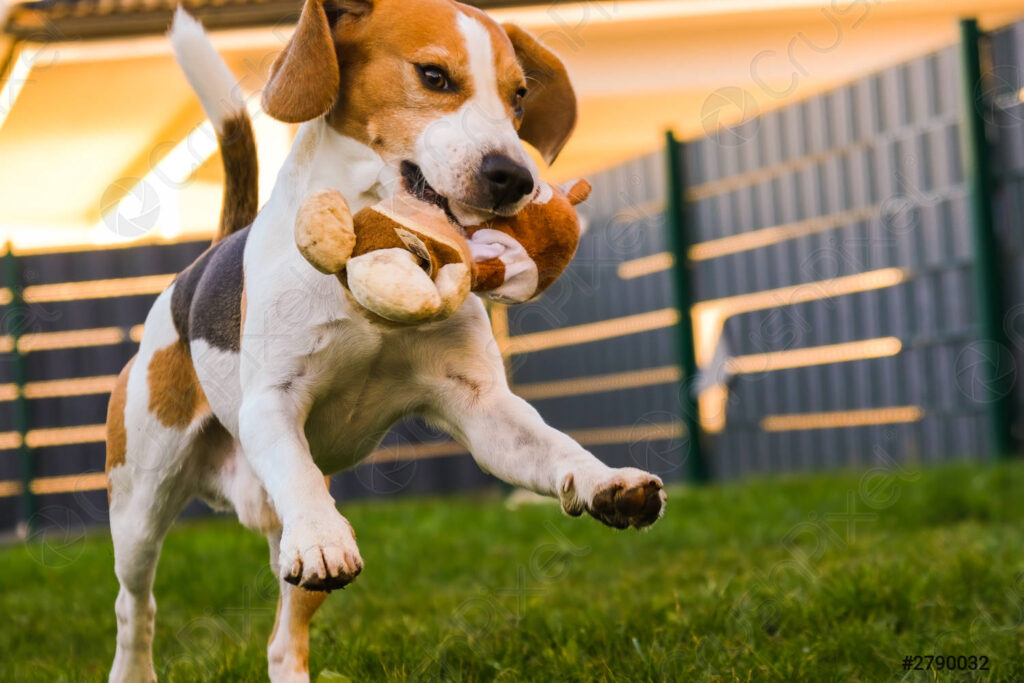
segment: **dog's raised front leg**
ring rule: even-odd
[[[239,434],[244,453],[269,495],[283,526],[280,548],[281,579],[309,590],[329,590],[349,584],[363,568],[352,525],[336,510],[335,502],[324,484],[323,475],[314,463],[302,428],[308,409],[294,392],[272,386],[247,394],[239,413]]]
[[[660,478],[636,468],[610,468],[568,436],[546,424],[534,408],[509,390],[504,380],[476,381],[463,375],[455,375],[442,400],[441,414],[438,419],[456,439],[466,447],[483,469],[507,482],[546,495],[557,496],[568,514],[577,516],[585,511],[605,524],[618,528],[649,526],[661,516],[666,498]]]

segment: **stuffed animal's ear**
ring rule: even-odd
[[[295,32],[272,66],[269,79],[262,93],[262,108],[276,119],[290,123],[304,122],[319,117],[331,109],[337,97],[340,77],[332,29],[339,16],[348,15],[357,17],[370,13],[371,2],[360,0],[306,0]]]
[[[297,212],[294,229],[297,248],[305,259],[318,270],[327,274],[336,274],[346,267],[356,243],[353,220],[348,204],[341,193],[332,189],[324,189],[316,192],[307,197]]]
[[[549,165],[553,162],[567,141],[575,126],[577,115],[577,101],[566,68],[559,58],[527,31],[513,24],[504,24],[503,27],[515,50],[518,60],[526,75],[527,93],[524,103],[524,115],[518,135],[537,149]]]
[[[584,179],[578,179],[567,183],[562,187],[568,199],[573,206],[580,204],[588,198],[591,192],[592,188],[589,182]]]

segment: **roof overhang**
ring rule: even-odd
[[[1004,23],[1024,11],[1024,0],[884,0],[838,3],[833,0],[589,0],[541,5],[500,1],[482,2],[498,20],[517,22],[543,38],[565,60],[579,94],[580,122],[575,135],[546,177],[559,182],[656,148],[669,125],[686,138],[707,133],[709,97],[725,87],[748,91],[760,112],[957,40],[956,17],[976,12],[989,25]],[[0,33],[0,238],[11,235],[19,244],[91,242],[112,237],[100,221],[108,203],[131,194],[132,181],[140,182],[201,127],[204,116],[173,58],[165,33],[173,5],[165,0],[87,0],[83,2],[32,3],[14,6],[5,24],[15,35]],[[211,39],[250,95],[260,92],[270,63],[290,35],[300,0],[208,0],[185,5],[214,30]],[[174,187],[181,235],[213,230],[219,208],[221,185],[220,161],[214,153]],[[289,146],[292,128],[260,115],[256,120],[263,196]],[[712,121],[727,124],[750,112],[726,106]]]
[[[19,39],[37,42],[62,42],[157,35],[165,33],[179,2],[166,0],[44,0],[13,5],[3,27],[4,32]],[[194,1],[180,3],[192,14],[199,18],[207,29],[212,31],[295,24],[303,3],[299,0],[221,0],[209,2]],[[535,4],[528,0],[478,0],[472,4],[487,10]],[[554,0],[552,4],[556,5],[565,0]]]

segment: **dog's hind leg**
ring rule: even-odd
[[[268,644],[268,659],[269,677],[273,683],[307,683],[310,679],[308,664],[309,648],[309,628],[312,617],[329,595],[324,591],[309,591],[280,579],[279,557],[280,553],[280,531],[267,534],[271,559],[271,565],[278,580],[280,590],[275,622]]]
[[[308,683],[309,628],[312,617],[329,594],[324,591],[309,591],[280,579],[280,546],[282,526],[266,492],[238,445],[235,441],[232,448],[219,463],[216,471],[204,484],[204,498],[215,507],[233,508],[243,526],[266,535],[268,540],[271,566],[279,585],[279,596],[274,626],[268,642],[268,674],[273,683]]]
[[[115,570],[120,586],[115,605],[117,624],[116,652],[110,675],[110,681],[152,681],[156,678],[153,666],[152,647],[156,606],[152,591],[157,562],[164,536],[187,499],[166,499],[164,504],[154,505],[149,498],[160,493],[146,487],[138,487],[130,492],[112,498],[110,520],[115,559]]]
[[[152,655],[155,609],[152,587],[163,538],[179,512],[192,495],[183,482],[182,468],[173,466],[187,447],[188,435],[163,429],[153,417],[131,405],[125,406],[129,382],[144,382],[144,368],[130,362],[122,372],[111,398],[108,414],[108,436],[107,463],[111,534],[114,546],[115,572],[121,586],[115,604],[117,627],[116,653],[110,675],[110,681],[155,681]]]
[[[152,655],[155,609],[152,587],[163,539],[179,512],[196,493],[205,468],[209,467],[212,450],[225,448],[225,431],[211,414],[192,367],[190,354],[171,323],[170,289],[159,297],[147,318],[145,332],[137,357],[124,368],[111,395],[107,420],[107,476],[115,571],[121,587],[114,606],[117,619],[116,653],[110,675],[110,681],[149,681],[155,678]]]

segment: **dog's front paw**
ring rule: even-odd
[[[335,512],[334,519],[301,520],[286,526],[281,540],[280,563],[283,580],[311,591],[328,591],[343,587],[352,582],[364,567],[356,542],[354,531],[346,519]]]
[[[584,473],[578,476],[571,473],[564,478],[560,490],[560,497],[565,513],[576,516],[585,511],[606,525],[621,529],[631,526],[640,529],[651,525],[662,515],[667,497],[659,477],[635,468],[621,468],[604,471],[600,477],[591,477]]]

